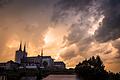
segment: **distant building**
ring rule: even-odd
[[[4,68],[7,69],[14,69],[19,67],[20,68],[39,68],[37,67],[42,68],[55,69],[53,68],[58,69],[65,69],[65,67],[66,67],[64,62],[60,61],[61,62],[54,62],[54,59],[50,57],[52,56],[43,56],[43,50],[41,50],[41,55],[35,56],[27,57],[26,45],[25,43],[23,51],[22,49],[22,43],[20,43],[20,45],[19,50],[16,51],[15,56],[15,62],[11,61],[9,61],[6,63],[0,63],[0,69]]]
[[[6,69],[10,70],[17,69],[19,65],[19,64],[14,62],[11,60],[5,63],[0,63],[0,69]]]
[[[22,43],[20,43],[20,45],[19,50],[16,51],[15,56],[15,62],[11,61],[9,61],[5,63],[0,63],[0,70],[3,69],[10,69],[25,68],[39,68],[37,67],[41,68],[56,69],[65,69],[65,67],[66,67],[64,62],[60,61],[62,62],[54,62],[54,59],[50,57],[52,56],[43,56],[43,50],[41,50],[41,55],[29,57],[27,57],[26,45],[25,43],[23,51],[22,49]]]
[[[24,49],[22,52],[22,43],[20,43],[19,51],[18,49],[16,52],[15,59],[16,63],[18,63],[22,65],[22,66],[28,68],[26,67],[30,68],[34,68],[38,67],[45,68],[45,67],[49,68],[53,68],[54,64],[54,59],[51,58],[51,56],[43,56],[43,50],[41,50],[41,57],[40,55],[36,56],[32,57],[34,56],[30,57],[27,57],[26,47],[24,44]]]
[[[24,59],[22,63],[26,63],[27,66],[31,66],[29,65],[33,66],[37,64],[39,64],[41,67],[41,63],[42,61],[41,56],[37,55],[39,56],[31,57],[27,57],[25,62]]]
[[[33,57],[27,57],[25,61],[24,62],[24,58],[22,62],[21,60],[21,64],[24,64],[25,66],[30,68],[31,65],[31,68],[41,67],[42,68],[46,67],[53,68],[54,62],[54,60],[49,56],[38,56],[40,55]]]
[[[54,62],[54,68],[59,69],[65,69],[66,67],[65,63],[61,61],[57,62]]]
[[[6,69],[6,63],[0,63],[0,69]]]
[[[17,69],[19,65],[20,64],[16,63],[11,60],[7,62],[6,65],[6,69],[10,70]]]

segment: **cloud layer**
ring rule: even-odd
[[[26,41],[29,46],[30,51],[34,52],[28,55],[34,55],[36,51],[40,50],[41,48],[44,44],[44,35],[46,32],[48,28],[51,21],[52,11],[52,9],[54,2],[47,0],[0,0],[0,39],[1,37],[0,44],[0,53],[1,59],[0,60],[3,61],[11,59],[14,59],[15,50],[18,48],[20,40],[21,42],[22,40],[24,44]],[[9,57],[3,58],[1,57],[6,57],[4,56],[9,55]]]
[[[67,61],[65,62],[69,62],[69,59],[73,59],[73,61],[75,57],[79,55],[84,58],[86,58],[95,55],[100,55],[106,64],[107,63],[114,63],[118,64],[120,60],[118,57],[120,56],[119,53],[119,36],[120,38],[119,29],[119,22],[120,16],[119,18],[120,12],[119,10],[120,2],[119,0],[79,0],[61,0],[56,4],[57,6],[54,12],[53,21],[56,23],[64,23],[69,27],[68,34],[64,39],[65,40],[64,43],[66,44],[64,48],[68,47],[67,48],[64,54],[63,54],[59,56]],[[70,47],[74,45],[75,47],[75,49]],[[67,58],[66,59],[66,54],[69,57]],[[71,53],[73,53],[73,57],[72,55]]]
[[[67,64],[68,67],[73,67],[80,61],[81,61],[86,58],[90,57],[94,55],[100,55],[109,69],[114,69],[114,71],[120,71],[118,67],[120,64],[120,43],[119,45],[120,39],[120,27],[119,29],[120,22],[119,24],[120,18],[120,0],[0,0],[0,39],[0,57],[1,55],[0,60],[3,61],[11,59],[15,59],[13,54],[18,47],[19,43],[21,40],[29,42],[28,47],[28,51],[31,53],[28,55],[35,55],[39,54],[40,49],[43,47],[52,51],[49,55],[56,56],[56,58],[64,60]],[[4,59],[2,58],[6,56],[6,55],[10,56]],[[112,65],[114,67],[109,67]],[[55,53],[55,55],[52,54]]]

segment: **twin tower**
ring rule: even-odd
[[[19,50],[16,51],[15,58],[16,63],[21,63],[21,61],[27,58],[26,45],[25,43],[24,45],[24,49],[22,51],[22,43],[20,43],[20,45]]]

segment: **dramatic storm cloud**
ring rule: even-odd
[[[79,55],[81,59],[82,59],[95,55],[100,55],[106,64],[106,66],[109,62],[111,64],[115,63],[119,65],[120,65],[120,64],[118,64],[120,60],[119,57],[119,44],[117,44],[119,40],[116,40],[120,38],[119,30],[120,32],[119,26],[119,22],[120,16],[119,18],[120,12],[119,10],[120,2],[119,0],[60,0],[56,5],[55,4],[56,8],[54,12],[53,20],[56,24],[58,23],[62,23],[66,24],[66,27],[69,27],[68,32],[68,34],[64,37],[65,49],[64,53],[60,55],[61,58],[67,61],[65,63],[70,62],[68,58],[71,58],[73,59]],[[68,56],[69,57],[67,58],[66,56]],[[71,47],[72,45],[72,49]],[[74,54],[71,54],[72,53]],[[74,56],[71,56],[72,55]]]
[[[120,36],[120,21],[119,23],[120,19],[120,9],[119,11],[120,5],[120,0],[110,0],[106,1],[106,2],[103,8],[104,12],[102,13],[105,15],[105,19],[104,19],[102,24],[100,28],[96,31],[96,39],[101,42],[106,42],[106,41],[118,39]]]
[[[0,39],[1,37],[0,44],[0,51],[1,61],[5,60],[7,58],[7,60],[14,58],[14,54],[16,49],[18,48],[20,41],[23,41],[24,44],[26,42],[29,46],[30,51],[35,52],[38,48],[40,52],[40,50],[44,43],[43,38],[44,40],[44,35],[46,32],[46,31],[48,28],[51,21],[52,12],[52,8],[54,3],[53,1],[45,0],[0,0]],[[9,57],[5,57],[7,54]],[[5,58],[2,58],[3,57]]]
[[[64,61],[67,65],[67,67],[74,67],[78,62],[90,57],[94,55],[100,55],[106,66],[106,69],[116,71],[120,71],[120,68],[117,66],[120,66],[120,33],[119,23],[120,19],[120,0],[0,0],[0,54],[0,61],[6,61],[11,59],[14,60],[15,50],[19,48],[18,47],[21,40],[23,43],[27,42],[27,49],[29,53],[28,56],[38,55],[42,47],[45,51],[44,55],[49,55],[58,60],[64,60]]]
[[[95,35],[97,40],[101,42],[105,42],[106,41],[118,39],[120,35],[119,32],[120,29],[119,28],[120,10],[119,12],[120,5],[120,1],[118,0],[68,0],[70,1],[66,0],[62,0],[57,4],[55,4],[59,6],[57,10],[56,8],[56,12],[55,15],[53,19],[56,20],[56,21],[61,19],[62,18],[64,19],[70,15],[71,18],[71,15],[78,15],[78,14],[80,15],[79,20],[80,24],[84,23],[83,20],[87,22],[88,24],[83,24],[86,25],[89,27],[90,23],[88,23],[88,21],[87,20],[91,18],[91,20],[95,21],[99,21],[98,20],[100,16],[101,15],[105,16],[105,17],[102,22],[98,30],[96,30],[96,35]],[[59,16],[60,18],[60,19],[58,18]],[[87,17],[88,19],[85,18]],[[74,10],[74,14],[73,12]],[[94,19],[96,20],[93,20]]]

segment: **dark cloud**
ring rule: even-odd
[[[70,11],[74,11],[75,13],[74,15],[80,14],[80,12],[85,14],[82,16],[86,17],[86,16],[91,14],[92,13],[92,15],[96,16],[97,15],[102,15],[102,13],[105,17],[102,23],[101,24],[100,22],[101,26],[97,31],[96,29],[95,37],[97,41],[101,42],[105,42],[110,40],[114,40],[120,37],[120,32],[119,34],[120,30],[119,28],[120,22],[119,23],[120,19],[120,9],[119,11],[120,5],[120,1],[118,0],[68,0],[70,1],[66,0],[60,0],[59,3],[55,4],[57,5],[57,8],[54,17],[53,15],[53,20],[57,21],[61,20],[59,21],[65,21],[62,19],[65,19],[70,13]],[[96,7],[94,9],[96,10],[97,14],[95,13],[93,13],[89,11],[91,10],[92,6]],[[94,12],[94,10],[92,11]],[[86,19],[85,17],[84,19]]]
[[[57,22],[62,21],[63,23],[65,18],[66,20],[66,16],[67,18],[70,14],[70,13],[74,15],[80,14],[80,11],[85,14],[84,15],[83,17],[84,17],[86,13],[87,16],[90,11],[91,7],[92,6],[96,6],[95,11],[96,9],[98,13],[96,14],[101,14],[100,7],[99,9],[100,6],[98,5],[102,3],[98,0],[61,0],[57,3],[56,3],[53,17],[53,21]],[[95,12],[94,14],[91,14],[95,16],[96,16]],[[96,4],[96,2],[98,3],[99,1],[99,4]],[[73,10],[74,13],[72,13]],[[94,2],[95,4],[93,4]]]
[[[91,0],[68,0],[70,1],[66,0],[60,0],[56,5],[61,7],[61,9],[67,10],[72,8],[76,8],[76,10],[83,10],[88,7],[85,6],[87,6],[93,1]]]
[[[72,24],[69,30],[70,31],[68,36],[65,38],[69,41],[68,45],[71,44],[73,44],[78,42],[84,37],[81,37],[85,35],[85,31],[86,29],[85,30],[81,29],[80,29],[79,25],[80,26],[79,24]]]
[[[95,26],[93,25],[99,21],[99,18],[101,18],[102,12],[99,8],[100,8],[100,4],[103,3],[98,0],[69,0],[71,1],[67,0],[61,0],[60,2],[56,4],[57,6],[55,10],[54,16],[53,17],[53,21],[58,22],[65,23],[63,22],[67,21],[65,22],[70,21],[68,24],[70,25],[69,30],[69,32],[67,36],[65,36],[65,41],[66,39],[65,43],[67,40],[67,46],[69,46],[73,44],[76,44],[78,49],[78,52],[79,50],[80,52],[80,53],[84,53],[86,51],[90,48],[91,44],[94,40],[94,38],[92,34],[91,32],[90,34],[90,28],[92,31],[92,27]],[[79,56],[79,52],[78,53]],[[66,55],[65,53],[64,55]],[[94,34],[94,31],[93,32]]]
[[[77,56],[77,54],[75,54],[75,51],[70,49],[67,49],[65,53],[64,51],[64,54],[60,54],[60,56],[63,60],[67,61],[65,60],[69,60]]]
[[[0,7],[4,7],[5,6],[9,3],[13,1],[14,0],[0,0]]]
[[[69,49],[70,46],[75,44],[77,47],[78,52],[75,54],[83,57],[90,56],[98,54],[106,59],[107,58],[103,56],[106,55],[110,57],[114,54],[116,56],[112,56],[115,60],[116,58],[114,57],[118,57],[117,53],[118,55],[117,49],[119,52],[119,47],[118,47],[114,45],[110,42],[107,41],[109,41],[118,39],[120,36],[120,26],[119,28],[120,22],[119,23],[120,19],[120,0],[61,0],[55,5],[55,9],[53,17],[53,21],[56,23],[65,23],[69,24],[66,26],[69,27],[69,31],[67,36],[65,36],[65,39],[64,39],[67,46]],[[67,53],[66,53],[62,55],[62,58],[66,57]],[[100,21],[98,20],[103,19]],[[70,55],[74,55],[74,52],[73,54]],[[72,54],[72,51],[71,52]]]
[[[98,40],[100,42],[106,42],[106,41],[118,39],[120,36],[120,9],[119,11],[120,5],[120,0],[107,0],[109,1],[104,4],[104,10],[103,8],[104,12],[103,15],[104,13],[105,17],[100,28],[96,31],[96,40]]]

